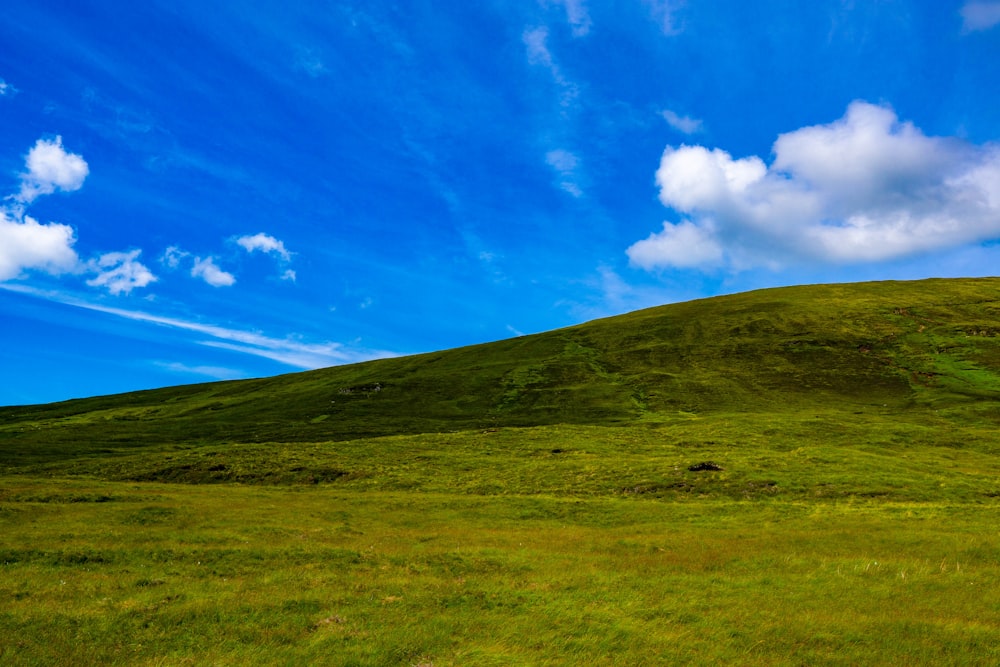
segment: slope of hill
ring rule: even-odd
[[[820,405],[959,408],[964,405],[992,414],[1000,393],[1000,278],[805,286],[766,290],[663,306],[546,333],[452,350],[261,379],[183,386],[36,406],[0,408],[0,444],[8,461],[90,449],[105,450],[165,443],[333,441],[365,437],[563,423],[601,425],[623,424],[685,413],[784,411]]]

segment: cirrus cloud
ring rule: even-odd
[[[555,60],[547,44],[549,32],[547,27],[538,27],[525,30],[522,36],[522,40],[526,47],[529,64],[543,67],[549,71],[553,81],[562,92],[560,96],[560,105],[564,108],[570,107],[579,95],[578,86],[567,78]]]
[[[207,323],[118,308],[82,299],[65,293],[46,291],[24,285],[0,284],[0,289],[18,293],[152,325],[167,327],[199,335],[197,343],[204,346],[257,356],[302,369],[312,369],[397,356],[395,352],[362,348],[331,341],[319,342],[309,342],[294,334],[279,338],[265,335],[257,331],[230,328]]]
[[[642,268],[728,266],[737,270],[757,266],[779,267],[800,262],[852,263],[889,260],[941,249],[1000,238],[1000,145],[977,146],[955,138],[927,136],[911,123],[900,121],[892,109],[856,100],[841,119],[828,124],[802,128],[779,136],[773,147],[774,160],[769,166],[757,155],[735,159],[725,150],[685,145],[665,149],[656,176],[661,203],[683,216],[677,223],[665,222],[663,229],[627,249],[632,264]]]

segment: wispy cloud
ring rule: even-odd
[[[844,117],[829,124],[806,127],[779,136],[773,146],[774,162],[769,166],[757,155],[736,159],[724,150],[693,146],[667,147],[656,175],[662,203],[682,215],[681,221],[665,223],[662,231],[632,245],[627,252],[633,264],[643,268],[729,266],[737,270],[758,266],[775,268],[803,262],[846,263],[878,262],[1000,238],[1000,145],[977,146],[952,137],[929,137],[911,123],[900,121],[892,109],[859,101],[850,104]]]
[[[178,362],[154,362],[155,366],[170,372],[183,375],[190,375],[208,377],[217,380],[225,380],[240,379],[247,376],[244,372],[237,370],[223,367],[199,365],[200,366],[191,366]]]
[[[204,346],[228,350],[269,359],[297,368],[311,369],[346,363],[353,363],[398,355],[387,351],[350,348],[336,342],[309,343],[295,337],[277,338],[268,336],[255,331],[247,331],[151,314],[146,312],[117,308],[89,302],[66,294],[41,290],[24,285],[10,284],[0,284],[0,289],[11,291],[126,319],[196,333],[207,338],[196,343]]]
[[[686,0],[645,0],[650,10],[651,16],[659,25],[666,36],[673,36],[678,34],[683,31],[675,15],[683,5]]]
[[[82,91],[81,102],[84,109],[88,112],[83,120],[99,134],[109,140],[117,142],[127,142],[133,149],[141,150],[150,146],[151,140],[155,140],[158,135],[162,136],[161,132],[156,132],[158,125],[154,114],[149,110],[124,104],[119,100],[105,96],[96,88],[89,86]]]
[[[565,129],[567,117],[577,111],[576,100],[579,94],[578,86],[566,78],[555,61],[547,45],[549,32],[547,27],[538,27],[524,31],[522,38],[527,50],[528,63],[547,69],[560,92],[559,99],[560,106],[558,127]],[[559,187],[574,197],[578,198],[583,196],[579,172],[580,158],[574,153],[564,148],[554,148],[545,152],[545,163],[557,174]]]
[[[592,21],[585,0],[555,0],[556,3],[562,5],[566,12],[567,21],[571,28],[573,35],[577,37],[587,36],[592,26]]]
[[[525,336],[525,333],[512,326],[513,325],[506,325],[506,330],[510,333],[516,336],[520,337]]]
[[[671,110],[662,110],[661,115],[672,128],[686,135],[698,133],[702,130],[703,124],[701,120],[692,118],[688,116],[682,116]]]
[[[583,193],[578,183],[577,173],[577,169],[579,165],[579,158],[572,152],[562,149],[556,149],[546,153],[546,163],[560,176],[560,187],[565,191],[577,198],[581,197]]]
[[[560,68],[556,63],[547,45],[548,33],[548,27],[536,27],[525,31],[522,35],[522,39],[527,51],[528,60],[530,64],[547,68],[553,80],[561,90],[560,102],[561,106],[566,107],[570,106],[578,96],[578,87],[564,76]]]
[[[324,63],[315,50],[308,48],[300,47],[297,51],[295,61],[295,67],[302,71],[310,77],[317,78],[327,73],[328,71]]]
[[[594,297],[585,302],[571,302],[567,304],[575,317],[585,320],[611,316],[644,308],[660,305],[678,300],[677,294],[661,286],[635,285],[630,284],[612,268],[606,265],[599,265],[595,274],[583,282],[591,291]]]
[[[170,246],[165,251],[160,260],[167,268],[175,269],[179,267],[181,262],[191,256],[191,253],[182,250],[176,246]]]
[[[18,90],[1,78],[0,77],[0,97],[12,95],[16,93]]]
[[[965,3],[960,10],[963,21],[963,32],[971,32],[989,30],[1000,23],[1000,1],[973,0]]]
[[[546,43],[548,35],[548,29],[545,27],[537,27],[525,31],[522,36],[522,40],[527,48],[527,52],[529,63],[542,65],[549,68],[554,67],[552,56],[547,47]]]

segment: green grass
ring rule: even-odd
[[[664,664],[829,665],[879,664],[990,665],[1000,663],[1000,402],[1000,279],[793,287],[672,305],[544,334],[427,355],[257,380],[196,385],[48,405],[0,408],[0,664],[660,665]],[[709,461],[719,470],[691,470]]]
[[[61,483],[57,485],[8,482],[8,490],[22,499],[5,502],[0,615],[0,660],[5,664],[363,664],[367,665],[648,664],[995,664],[1000,658],[1000,561],[995,531],[1000,512],[995,504],[973,512],[949,503],[753,502],[714,499],[680,503],[640,502],[625,498],[573,498],[390,492],[376,494],[327,488],[191,487],[157,484]]]

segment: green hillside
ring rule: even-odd
[[[825,406],[970,409],[991,414],[992,402],[1000,393],[1000,278],[809,286],[767,290],[663,306],[556,331],[459,349],[268,378],[177,387],[39,406],[0,408],[0,443],[6,462],[90,449],[107,450],[163,443],[319,441],[516,426],[556,424],[619,425],[672,417],[679,413],[766,412]]]
[[[1000,665],[1000,278],[791,287],[674,304],[536,335],[447,351],[261,379],[186,386],[43,405],[0,408],[0,663],[15,665],[327,664],[332,665],[712,665]]]

